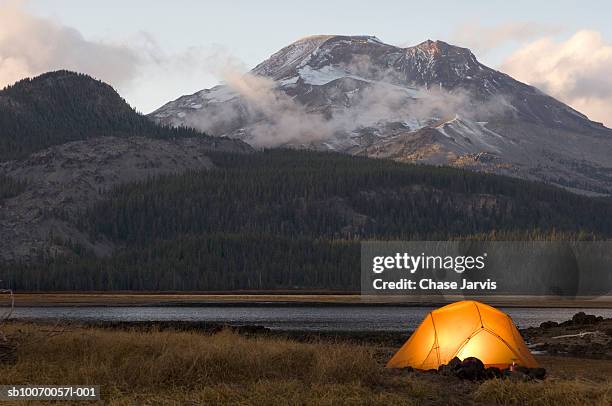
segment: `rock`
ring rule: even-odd
[[[573,324],[582,325],[590,325],[595,324],[602,320],[602,318],[594,315],[588,315],[583,312],[577,312],[572,318],[572,320]]]
[[[473,357],[468,357],[462,361],[461,365],[456,371],[456,376],[462,379],[473,380],[481,380],[486,378],[486,374],[484,365],[480,359]]]
[[[452,370],[456,370],[457,369],[461,366],[462,362],[458,357],[455,357],[449,361],[448,365]]]
[[[488,367],[490,368],[486,368],[485,372],[487,380],[488,379],[501,378],[502,376],[502,372],[499,368],[493,367]]]
[[[515,367],[515,371],[522,373],[526,375],[528,375],[530,370],[530,368],[518,365]]]
[[[476,381],[488,379],[507,378],[522,381],[527,381],[537,379],[544,379],[547,371],[543,368],[532,368],[516,365],[513,370],[507,369],[502,370],[495,367],[485,367],[482,361],[474,357],[468,357],[462,361],[455,357],[445,365],[440,365],[437,371],[440,375],[449,376],[454,376],[461,379]],[[428,372],[433,372],[436,370],[429,370]]]
[[[559,323],[557,322],[551,321],[547,321],[540,324],[540,328],[546,329],[559,326]]]
[[[462,366],[462,361],[457,357],[452,358],[447,365],[440,365],[439,369],[438,367],[438,372],[442,374],[443,375],[456,375],[457,370]]]

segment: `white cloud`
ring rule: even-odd
[[[477,21],[472,21],[459,25],[451,35],[451,39],[459,45],[470,48],[474,52],[478,54],[484,53],[503,45],[508,42],[524,42],[545,35],[555,34],[561,31],[561,27],[557,26],[546,25],[534,22],[525,21],[519,22],[512,22],[491,26],[484,25]]]
[[[86,73],[117,85],[125,84],[137,75],[142,58],[135,50],[125,45],[90,41],[84,38],[79,31],[47,19],[39,18],[25,12],[20,1],[0,2],[0,88],[25,77],[36,75],[52,70],[67,69]]]
[[[350,100],[351,108],[335,108],[330,114],[303,104],[279,89],[279,83],[271,79],[232,69],[230,61],[219,64],[222,69],[218,72],[230,90],[241,97],[241,107],[237,108],[235,102],[214,103],[214,108],[200,110],[199,114],[188,116],[187,124],[213,134],[224,134],[233,124],[247,118],[246,132],[248,136],[248,142],[257,147],[271,147],[290,144],[306,144],[324,141],[339,133],[346,134],[360,128],[376,126],[383,122],[402,122],[408,117],[417,122],[429,122],[434,118],[443,119],[457,115],[477,119],[507,110],[507,104],[502,97],[495,98],[486,103],[474,101],[469,93],[459,90],[451,91],[435,88],[431,89],[423,88],[408,92],[403,88],[391,85],[399,75],[392,69],[380,69],[366,57],[357,57],[341,67],[341,71],[376,80],[352,96]]]
[[[238,67],[240,63],[230,58],[225,50],[219,46],[199,47],[189,47],[173,52],[167,52],[161,47],[153,36],[145,32],[138,32],[120,42],[87,39],[78,30],[51,19],[38,17],[27,11],[22,0],[0,0],[0,88],[27,77],[35,76],[53,70],[65,69],[88,74],[112,85],[132,104],[145,112],[153,110],[169,100],[216,82],[221,63]]]
[[[583,30],[577,32],[566,41],[557,41],[549,37],[543,38],[528,44],[518,50],[506,59],[501,66],[501,70],[517,79],[530,84],[539,88],[585,114],[593,120],[602,122],[612,128],[612,43],[608,42],[596,31]]]

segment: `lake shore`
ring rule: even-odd
[[[16,350],[14,362],[0,362],[0,384],[63,384],[100,385],[103,402],[112,405],[145,404],[289,404],[302,405],[342,404],[403,405],[426,404],[440,405],[455,404],[526,404],[608,405],[612,391],[612,363],[608,360],[536,355],[536,359],[549,373],[543,381],[519,381],[511,379],[496,379],[474,382],[437,374],[384,369],[385,363],[398,348],[398,343],[320,337],[298,338],[244,331],[233,331],[222,328],[216,331],[204,331],[150,328],[113,328],[72,324],[55,325],[17,322],[11,322],[0,326]]]
[[[327,292],[298,292],[292,291],[274,292],[268,291],[250,292],[176,292],[162,293],[140,292],[97,292],[85,293],[81,292],[15,293],[15,302],[17,306],[39,307],[54,306],[174,306],[178,307],[223,306],[345,306],[440,306],[460,300],[471,299],[485,302],[491,305],[501,307],[602,308],[612,308],[612,296],[594,297],[579,297],[571,298],[552,296],[465,296],[450,295],[446,296],[412,296],[408,297],[390,296],[363,296],[357,293]]]

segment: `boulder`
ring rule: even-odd
[[[482,380],[486,378],[486,374],[484,365],[480,359],[473,357],[468,357],[462,361],[461,365],[456,370],[455,375],[461,379],[471,380],[473,381],[478,380]]]
[[[485,372],[486,376],[486,379],[490,379],[501,378],[502,376],[502,372],[499,368],[493,367],[488,367],[490,368],[486,368]]]
[[[440,375],[449,376],[454,376],[461,379],[476,381],[488,379],[507,378],[522,381],[527,381],[537,379],[544,379],[547,371],[543,368],[529,368],[517,365],[512,370],[508,369],[501,370],[501,369],[494,367],[485,368],[483,362],[477,358],[473,357],[468,357],[462,361],[455,356],[448,364],[440,366],[437,371]],[[429,370],[428,372],[433,372],[436,370]]]
[[[588,315],[583,312],[577,312],[572,318],[572,320],[573,324],[580,325],[593,325],[604,319],[602,317],[598,317],[594,315]]]

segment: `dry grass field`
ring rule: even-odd
[[[612,362],[566,358],[540,357],[540,361],[551,373],[544,382],[518,382],[507,380],[492,380],[481,383],[474,383],[428,373],[410,373],[383,369],[384,362],[392,349],[343,341],[317,340],[309,342],[299,342],[280,337],[262,336],[246,337],[227,330],[213,335],[198,332],[119,330],[74,326],[63,327],[20,323],[9,323],[1,327],[11,341],[17,344],[17,362],[13,365],[0,364],[0,384],[80,384],[101,385],[103,404],[120,405],[146,404],[155,405],[175,404],[304,405],[373,405],[464,404],[607,405],[612,403]]]

